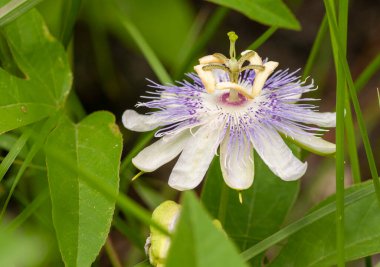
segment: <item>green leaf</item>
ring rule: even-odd
[[[220,219],[224,228],[229,235],[235,242],[241,250],[244,250],[275,232],[280,228],[289,210],[292,206],[298,193],[299,186],[299,182],[285,182],[273,174],[259,156],[255,152],[255,175],[254,182],[251,188],[241,192],[243,200],[242,205],[239,201],[238,192],[225,185],[222,176],[219,163],[219,158],[215,159],[208,173],[206,181],[202,193],[202,200],[205,205],[212,215]],[[295,154],[299,157],[299,150]]]
[[[172,241],[167,261],[166,267],[198,267],[221,266],[232,267],[247,266],[239,256],[236,249],[228,240],[224,233],[213,225],[211,219],[203,207],[199,203],[192,192],[185,192],[184,197],[183,204],[179,221],[174,235]]]
[[[276,26],[289,29],[296,30],[300,30],[301,28],[300,24],[291,12],[284,3],[280,0],[218,0],[208,0],[208,1],[230,8],[242,13],[249,18],[256,21],[266,25],[272,26]]]
[[[58,108],[62,106],[71,87],[72,78],[67,58],[64,50],[60,43],[53,38],[48,31],[41,17],[36,10],[32,10],[6,26],[3,31],[14,60],[23,74],[23,78],[14,76],[0,68],[0,93],[2,97],[0,99],[0,133],[4,132],[35,122],[54,113]]]
[[[53,220],[61,253],[66,266],[89,266],[94,261],[106,239],[110,228],[116,200],[105,196],[86,183],[79,169],[83,171],[90,171],[97,174],[97,178],[102,180],[108,187],[112,188],[113,193],[117,196],[119,179],[118,175],[122,144],[121,134],[115,124],[113,115],[107,112],[97,112],[88,116],[78,124],[74,124],[65,117],[61,121],[57,127],[48,138],[47,151],[59,151],[60,156],[73,160],[77,165],[73,168],[68,168],[49,153],[46,158],[48,171],[48,175],[52,205]]]
[[[335,213],[331,212],[324,216],[320,219],[306,226],[291,236],[277,258],[272,262],[271,267],[282,266],[331,266],[336,264],[336,244],[335,240],[336,236],[335,219]],[[344,231],[345,235],[345,261],[349,261],[378,253],[380,252],[380,208],[378,204],[376,196],[373,191],[371,183],[366,183],[346,190],[345,195],[352,195],[367,188],[372,189],[372,192],[354,202],[345,205],[345,221],[350,223],[346,223]],[[335,195],[318,206],[322,208],[335,200]]]

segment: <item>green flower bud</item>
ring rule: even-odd
[[[150,229],[151,233],[147,240],[145,247],[145,250],[149,258],[150,263],[154,266],[158,267],[162,267],[164,266],[171,242],[170,238],[155,228],[151,226]],[[152,218],[155,221],[159,224],[170,233],[174,231],[180,212],[180,205],[172,201],[166,201],[161,204],[153,211]]]

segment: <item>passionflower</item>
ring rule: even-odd
[[[247,189],[252,185],[254,177],[254,149],[274,174],[286,181],[295,180],[303,176],[307,168],[307,163],[299,160],[284,142],[283,138],[290,140],[308,150],[318,154],[330,154],[335,152],[335,144],[323,140],[320,136],[324,130],[319,127],[335,127],[335,113],[321,113],[317,111],[317,106],[309,103],[317,99],[302,98],[303,94],[317,89],[312,82],[301,81],[297,71],[277,70],[278,62],[264,60],[254,51],[248,50],[241,53],[241,57],[237,60],[235,50],[236,34],[230,31],[230,58],[218,53],[200,58],[199,65],[194,67],[195,73],[186,74],[191,81],[185,80],[174,85],[161,85],[153,82],[149,85],[156,90],[148,92],[147,102],[138,103],[136,107],[146,107],[154,110],[144,116],[132,110],[125,110],[122,120],[125,127],[131,130],[140,132],[149,131],[162,127],[154,135],[160,139],[140,152],[132,161],[135,166],[145,172],[152,172],[181,154],[169,177],[169,185],[178,190],[185,190],[194,188],[201,182],[214,156],[219,154],[221,170],[226,184],[237,190]]]

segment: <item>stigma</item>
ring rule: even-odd
[[[215,53],[211,55],[208,55],[199,59],[199,64],[194,67],[194,69],[204,85],[206,90],[209,94],[213,94],[217,90],[225,90],[229,91],[228,96],[226,99],[229,103],[241,102],[241,95],[250,100],[260,95],[265,83],[268,78],[278,66],[278,62],[270,61],[264,63],[256,51],[249,50],[243,51],[240,55],[239,59],[236,58],[235,44],[238,37],[234,32],[229,32],[228,35],[230,42],[230,53],[229,58],[220,53]],[[239,79],[241,72],[252,70],[255,72],[255,77],[252,83],[241,83]],[[220,79],[221,76],[225,78]]]

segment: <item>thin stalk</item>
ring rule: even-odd
[[[12,147],[10,151],[8,153],[3,159],[0,165],[0,183],[6,173],[14,162],[16,158],[24,147],[26,143],[30,137],[32,132],[31,129],[26,129],[24,132]]]
[[[173,82],[170,76],[160,61],[139,30],[133,23],[119,10],[123,10],[125,8],[121,5],[114,8],[114,12],[119,18],[119,20],[124,28],[129,34],[135,42],[146,59],[154,72],[157,76],[161,83],[165,84]]]
[[[339,62],[342,66],[345,72],[345,76],[347,80],[348,86],[349,91],[357,119],[359,128],[366,154],[374,186],[379,203],[380,205],[380,183],[378,179],[378,173],[372,150],[363,117],[357,95],[353,80],[350,72],[348,63],[346,58],[342,56],[339,56]],[[331,34],[333,40],[336,45],[335,52],[340,55],[343,47],[339,38],[336,38],[336,34],[338,34],[338,28],[336,22],[336,16],[335,16],[333,3],[329,2],[329,0],[324,0],[326,9],[329,18],[330,30],[335,34]]]
[[[246,261],[251,259],[275,245],[286,239],[295,233],[326,216],[336,212],[336,202],[332,202],[312,212],[293,223],[292,223],[285,227],[251,247],[241,253],[242,258]],[[354,192],[345,195],[345,207],[355,203],[361,199],[370,195],[374,193],[374,188],[369,184],[364,186],[360,189]]]
[[[248,46],[248,50],[255,50],[261,46],[264,43],[277,31],[278,27],[274,26],[272,26],[269,28],[258,38],[250,45]]]
[[[345,104],[345,112],[346,110],[345,121],[346,133],[347,141],[347,145],[351,169],[351,171],[354,183],[360,183],[361,181],[360,165],[359,164],[358,154],[356,142],[355,131],[354,127],[353,120],[350,103],[349,102],[349,97],[346,93]]]
[[[190,63],[194,60],[204,48],[209,41],[214,35],[217,30],[228,12],[228,9],[224,7],[218,7],[211,17],[208,21],[204,29],[202,34],[192,48],[184,58],[183,62],[179,66],[177,71],[173,75],[176,79],[180,79],[185,71],[189,68]]]
[[[41,191],[36,198],[29,204],[26,207],[19,215],[8,224],[6,226],[6,230],[11,231],[13,231],[19,227],[48,199],[49,195],[49,191],[46,189]]]
[[[218,212],[218,220],[221,222],[222,226],[225,222],[227,207],[228,201],[229,189],[223,183],[221,190],[221,194],[219,207]]]
[[[344,111],[346,95],[346,87],[345,74],[339,63],[339,57],[346,55],[348,8],[348,1],[344,0],[338,1],[339,19],[339,36],[334,36],[339,39],[343,45],[342,49],[343,49],[342,53],[336,55],[336,48],[334,52],[334,59],[336,68],[337,84],[336,110],[337,114],[336,141],[337,150],[336,155],[336,208],[337,206],[336,215],[336,235],[337,257],[337,267],[344,267],[345,263],[344,246],[345,242],[344,227],[344,180],[345,182],[344,173],[344,138],[345,134],[344,125],[345,118],[344,117]]]
[[[154,135],[155,132],[153,131],[151,132],[150,132],[143,134],[141,138],[133,148],[124,158],[121,163],[120,169],[120,173],[124,173],[128,167],[129,167],[133,157],[136,156],[139,151],[143,148],[153,139]]]
[[[356,79],[354,84],[357,91],[359,92],[365,85],[370,79],[380,68],[380,52],[371,62],[371,63],[367,65],[367,66],[361,73],[357,79]]]
[[[327,32],[327,16],[325,15],[319,27],[319,29],[317,35],[315,39],[310,53],[307,60],[302,76],[301,80],[303,80],[307,78],[310,74],[313,66],[314,66],[318,53],[319,52],[325,36]]]
[[[43,0],[12,0],[0,8],[0,25],[1,27],[12,21],[20,16],[29,10],[42,1]]]
[[[106,241],[105,248],[106,252],[111,263],[112,267],[122,267],[121,261],[120,260],[109,236]]]
[[[38,136],[32,147],[28,153],[15,178],[5,202],[2,208],[0,215],[0,222],[1,222],[6,210],[15,189],[24,173],[28,167],[31,163],[37,153],[42,148],[47,137],[55,125],[61,113],[57,113],[46,120],[42,126],[41,130],[42,131],[38,132]],[[40,126],[39,124],[35,127]]]

